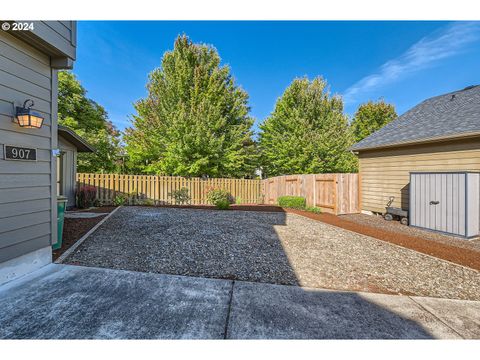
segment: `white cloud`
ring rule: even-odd
[[[480,22],[460,22],[451,24],[441,30],[423,38],[419,41],[410,47],[407,51],[397,58],[388,61],[381,66],[378,72],[372,74],[365,77],[347,89],[343,95],[345,103],[350,103],[355,102],[360,95],[369,93],[395,81],[408,74],[431,66],[436,62],[442,59],[455,55],[461,51],[469,44],[480,39]]]

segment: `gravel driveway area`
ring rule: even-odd
[[[218,278],[335,289],[476,300],[480,300],[480,272],[363,235],[294,214],[241,211],[226,211],[140,207],[122,207],[80,246],[65,262],[71,264],[160,273]]]

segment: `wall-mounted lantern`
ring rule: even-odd
[[[28,99],[24,102],[23,107],[16,107],[16,114],[14,120],[20,127],[29,128],[41,128],[43,124],[44,118],[38,113],[32,111],[31,108],[34,104],[33,100]]]

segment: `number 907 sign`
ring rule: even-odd
[[[37,159],[37,154],[36,149],[32,148],[21,147],[15,146],[5,145],[4,148],[4,158],[7,160],[15,160],[32,161],[36,161]]]

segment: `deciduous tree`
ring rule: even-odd
[[[370,101],[359,106],[351,124],[352,129],[356,142],[360,141],[398,117],[397,116],[394,106],[383,101],[382,99],[376,102]]]
[[[356,159],[347,149],[354,143],[347,119],[343,112],[343,100],[337,96],[331,96],[328,90],[326,81],[319,77],[311,81],[306,78],[295,79],[278,100],[272,113],[260,126],[261,130],[259,140],[263,169],[266,176],[274,176],[288,174],[342,172],[356,171]]]
[[[222,65],[218,53],[213,47],[201,44],[194,44],[186,35],[178,37],[175,41],[173,50],[165,53],[160,67],[150,73],[147,86],[148,96],[135,104],[136,113],[133,117],[131,128],[127,129],[125,139],[129,156],[130,166],[146,173],[186,176],[237,177],[253,176],[256,165],[256,151],[252,136],[253,119],[249,115],[248,94],[236,84],[228,66]]]
[[[58,123],[72,129],[79,135],[87,140],[97,150],[93,153],[78,153],[78,165],[77,170],[80,172],[113,172],[117,170],[117,156],[119,148],[119,132],[108,118],[108,115],[104,108],[86,96],[87,92],[76,78],[74,74],[68,71],[60,71],[58,77],[59,90],[58,93]]]

